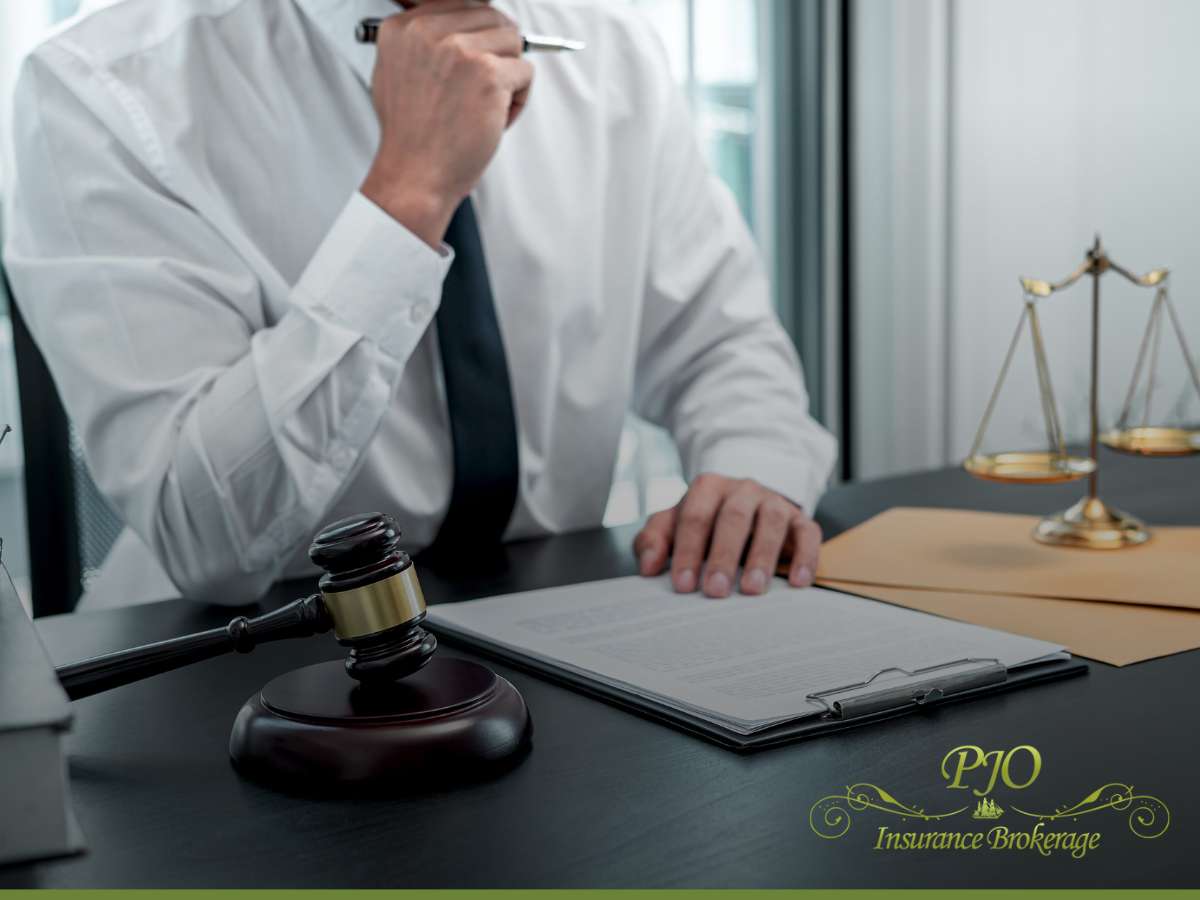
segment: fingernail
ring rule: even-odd
[[[652,549],[648,549],[643,551],[639,558],[639,562],[640,570],[643,575],[651,574],[653,570],[653,566],[656,556],[656,552]]]
[[[755,595],[761,594],[766,592],[768,582],[765,571],[756,568],[748,571],[745,575],[743,581],[743,589],[744,593]]]
[[[675,576],[674,583],[675,588],[678,593],[692,593],[696,588],[696,576],[694,571],[690,570],[682,570]]]
[[[807,566],[801,566],[796,572],[793,584],[797,587],[807,587],[812,585],[813,581],[813,575],[811,569]]]
[[[716,598],[724,598],[730,595],[732,588],[731,581],[728,575],[723,572],[714,572],[707,577],[705,592],[708,596]]]

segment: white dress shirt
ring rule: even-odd
[[[354,25],[362,16],[395,14],[391,0],[124,0],[66,25],[26,60],[15,92],[5,253],[14,289],[80,433],[94,479],[129,525],[89,595],[89,603],[136,602],[174,593],[227,605],[251,602],[276,579],[312,573],[306,546],[323,523],[357,511],[379,509],[396,515],[412,550],[431,542],[449,504],[452,456],[434,322],[452,251],[436,252],[357,192],[380,140],[369,89],[375,49],[353,42]],[[811,419],[796,355],[770,306],[764,268],[731,196],[707,169],[657,40],[627,8],[601,0],[513,0],[499,4],[527,31],[586,39],[584,53],[537,56],[533,95],[473,193],[511,375],[519,431],[520,491],[507,539],[597,526],[603,518],[625,414],[631,410],[671,430],[689,478],[705,471],[755,479],[813,511],[833,465],[835,441]]]

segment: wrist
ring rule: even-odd
[[[382,175],[373,167],[359,190],[365,197],[422,240],[436,250],[440,250],[444,236],[459,200],[438,191],[421,187],[411,180],[386,177]]]

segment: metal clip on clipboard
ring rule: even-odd
[[[1008,677],[1007,668],[996,659],[980,659],[968,658],[910,671],[896,667],[882,669],[863,682],[807,694],[806,699],[824,705],[827,716],[847,720],[926,703],[979,688],[1004,683]],[[901,680],[890,677],[893,673],[903,676]],[[874,690],[869,690],[876,681],[882,681]]]

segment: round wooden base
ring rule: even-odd
[[[355,787],[413,787],[478,780],[501,771],[517,762],[529,745],[532,727],[525,701],[512,684],[481,665],[469,661],[438,656],[421,670],[404,679],[381,686],[362,685],[348,677],[342,661],[327,662],[292,671],[270,682],[244,704],[233,725],[229,755],[240,774],[300,793]]]

